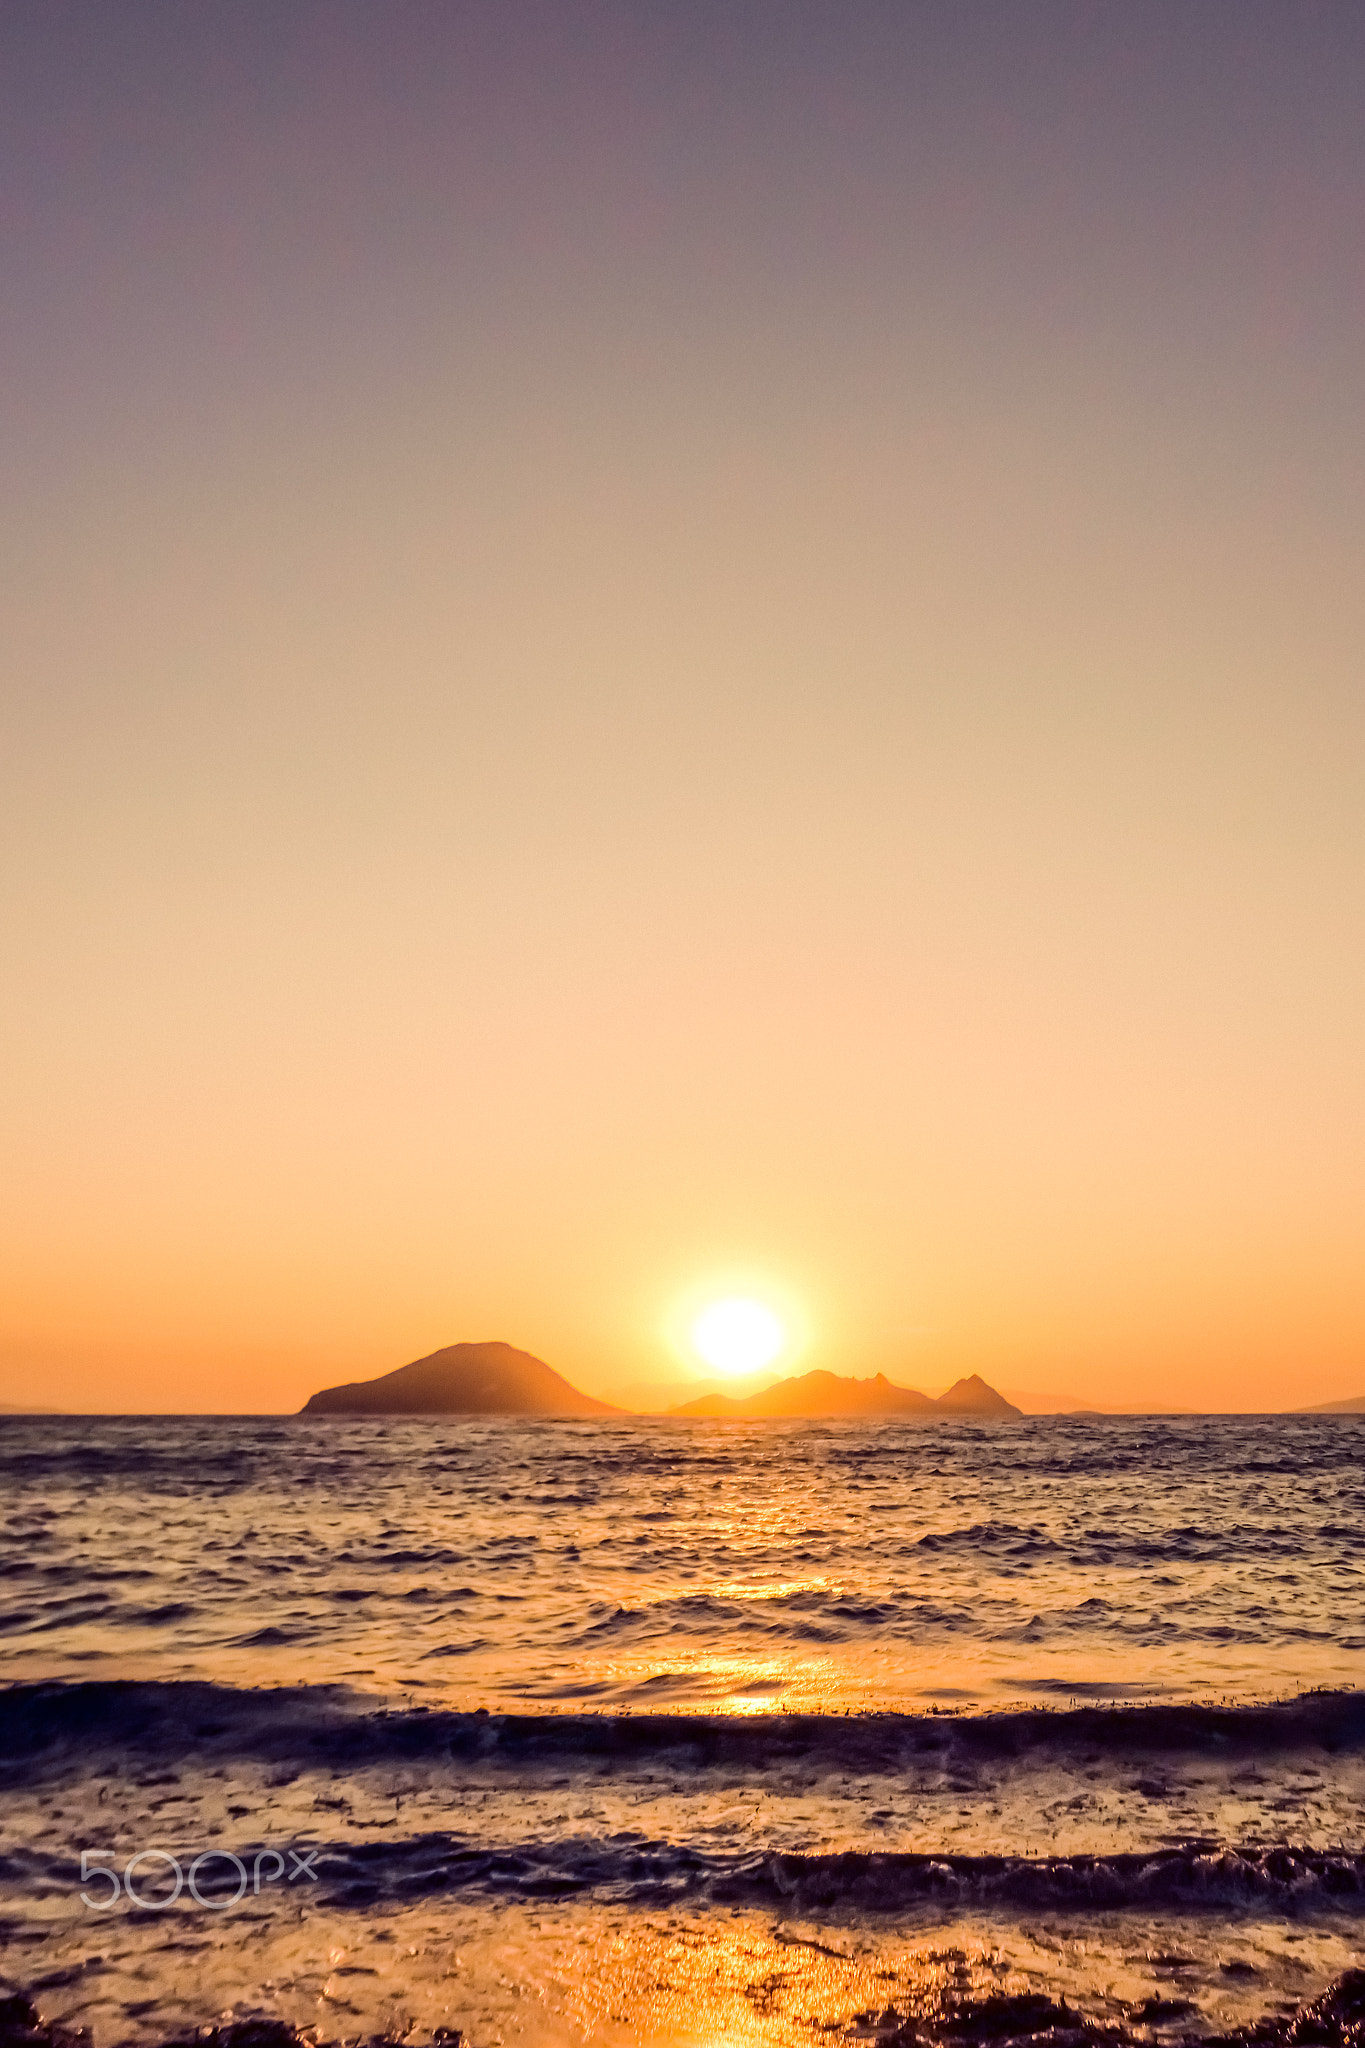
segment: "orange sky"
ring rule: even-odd
[[[0,1401],[105,1409],[276,1409],[460,1338],[506,1337],[596,1392],[676,1372],[668,1319],[712,1275],[787,1291],[806,1313],[811,1364],[939,1387],[960,1373],[1101,1402],[1258,1409],[1365,1392],[1365,856],[1360,322],[1365,160],[1350,91],[1365,44],[1327,7],[1287,89],[1273,14],[1229,10],[1213,100],[1160,40],[1066,47],[1019,25],[964,46],[947,10],[869,10],[837,48],[805,9],[774,73],[761,24],[735,47],[583,7],[581,62],[557,98],[553,57],[469,16],[422,14],[382,60],[360,9],[318,70],[322,18],[303,7],[281,53],[196,14],[184,49],[47,47],[37,25],[10,55],[9,223],[3,610],[4,1096]]]

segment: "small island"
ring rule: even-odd
[[[453,1344],[375,1379],[333,1387],[313,1394],[300,1412],[305,1416],[410,1415],[479,1415],[608,1416],[624,1412],[579,1391],[541,1359],[501,1341]]]

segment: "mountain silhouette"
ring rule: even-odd
[[[738,1398],[714,1393],[670,1409],[674,1416],[720,1417],[725,1416],[768,1418],[919,1413],[932,1413],[934,1404],[927,1395],[895,1386],[880,1374],[868,1380],[841,1377],[823,1369],[783,1380],[751,1396]]]
[[[403,1415],[500,1414],[581,1416],[618,1414],[622,1411],[580,1392],[540,1359],[501,1341],[454,1344],[370,1381],[337,1386],[314,1393],[300,1412],[304,1415]]]
[[[676,1417],[781,1419],[851,1416],[910,1416],[969,1415],[1015,1417],[1022,1413],[976,1375],[960,1380],[939,1399],[892,1383],[881,1373],[866,1381],[840,1376],[820,1370],[783,1380],[752,1396],[739,1399],[713,1393],[669,1410]]]
[[[934,1407],[938,1413],[972,1415],[1021,1417],[1023,1411],[986,1383],[979,1375],[974,1374],[958,1381],[934,1402]]]

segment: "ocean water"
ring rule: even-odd
[[[468,1707],[847,1711],[1115,1698],[1266,1698],[1359,1682],[1365,1645],[1365,1419],[1035,1420],[1012,1425],[216,1419],[6,1419],[0,1426],[0,1621],[10,1678],[187,1677],[251,1684],[345,1682],[380,1694]]]
[[[1042,2039],[1130,2040],[1354,2038],[1341,2016],[1365,1935],[1365,1422],[1354,1418],[794,1424],[244,1419],[6,1418],[1,1427],[0,1939],[8,1982],[101,2048],[262,2016],[324,2040],[615,2042]]]

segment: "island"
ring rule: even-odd
[[[958,1381],[944,1394],[936,1398],[890,1382],[882,1373],[863,1381],[819,1370],[782,1380],[752,1396],[736,1398],[712,1394],[669,1410],[670,1415],[683,1418],[781,1419],[816,1419],[852,1416],[932,1419],[947,1416],[1018,1418],[1023,1412],[976,1375]]]
[[[481,1415],[608,1416],[625,1412],[579,1391],[541,1359],[501,1341],[456,1343],[372,1380],[333,1387],[313,1394],[300,1412],[304,1416]]]

